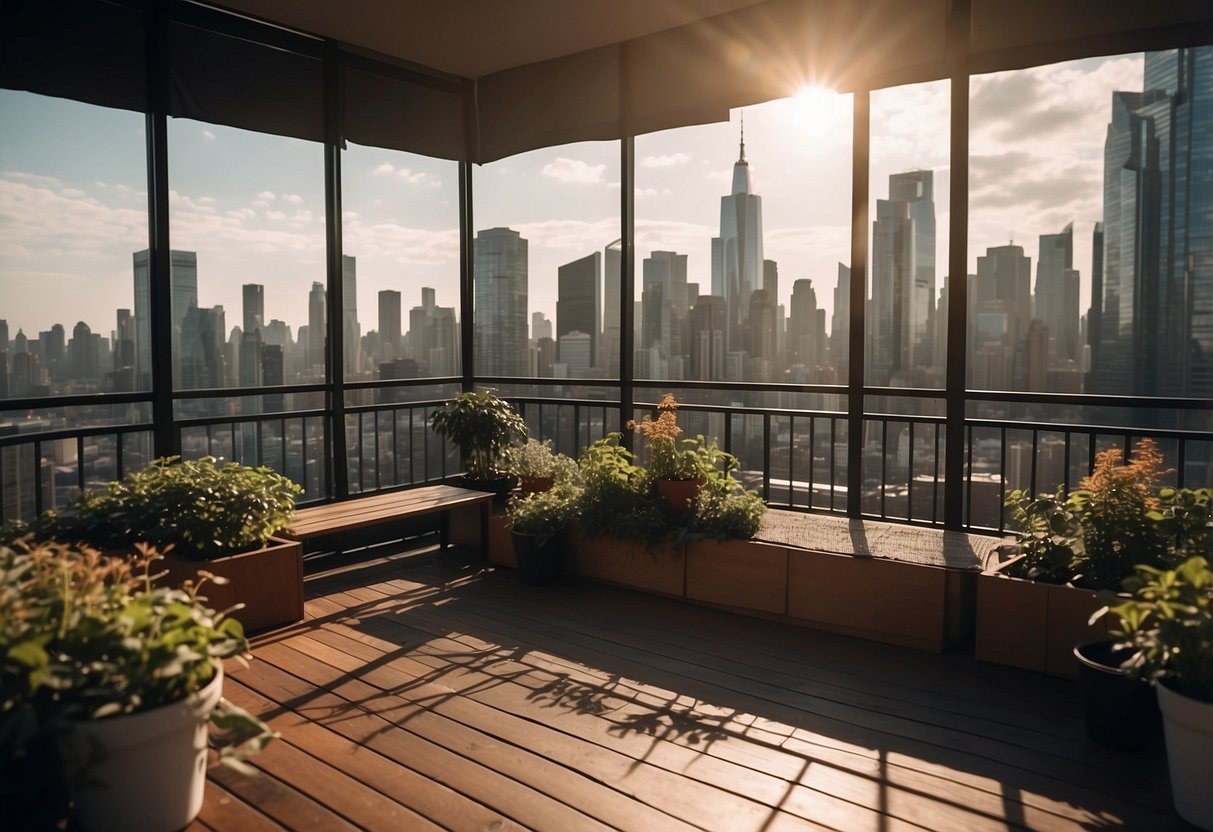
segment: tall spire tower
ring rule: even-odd
[[[726,350],[731,351],[744,351],[748,342],[748,311],[752,292],[763,287],[763,251],[761,209],[761,198],[752,192],[749,165],[745,157],[744,126],[742,122],[738,159],[734,165],[731,193],[721,197],[720,234],[712,239],[712,294],[724,297],[726,318]]]

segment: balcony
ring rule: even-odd
[[[268,827],[361,828],[706,829],[1186,829],[1171,813],[1161,744],[1134,756],[1099,749],[1083,737],[1077,691],[1070,682],[972,661],[965,655],[930,655],[597,585],[573,582],[546,589],[522,587],[510,573],[455,554],[390,556],[309,577],[306,622],[257,639],[250,669],[232,673],[228,697],[268,719],[285,737],[253,760],[264,775],[253,780],[214,770],[197,828],[228,830]]]

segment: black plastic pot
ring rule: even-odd
[[[1115,649],[1115,641],[1101,640],[1078,645],[1073,651],[1080,664],[1079,681],[1083,694],[1087,736],[1099,745],[1116,750],[1134,751],[1146,748],[1159,732],[1161,721],[1154,688],[1145,681],[1130,679],[1119,666],[1133,654],[1130,649]]]
[[[560,577],[562,556],[561,535],[542,540],[538,536],[522,534],[512,530],[511,535],[517,562],[519,579],[526,585],[547,585],[553,583]]]

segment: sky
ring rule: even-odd
[[[69,330],[81,319],[106,336],[114,326],[114,309],[133,305],[131,253],[147,247],[143,116],[24,93],[0,90],[0,318],[31,336],[59,321]],[[710,291],[710,238],[718,233],[720,197],[727,194],[744,114],[746,149],[754,190],[763,200],[765,256],[779,263],[781,301],[786,304],[794,279],[811,278],[819,304],[831,312],[837,263],[850,261],[851,96],[812,89],[794,97],[733,111],[730,122],[665,131],[636,138],[636,204],[637,266],[655,248],[688,254],[688,278]],[[1020,243],[1035,264],[1039,236],[1075,222],[1075,267],[1081,272],[1084,311],[1089,301],[1091,226],[1101,217],[1103,143],[1113,91],[1141,89],[1141,54],[1071,62],[971,79],[969,271],[987,246]],[[266,317],[304,324],[309,286],[324,279],[323,148],[313,143],[170,118],[171,245],[198,253],[200,306],[224,305],[229,328],[240,323],[240,285],[253,282],[265,285]],[[359,316],[363,332],[377,327],[377,291],[401,290],[404,308],[419,304],[421,286],[435,287],[439,305],[458,305],[458,169],[456,163],[352,145],[342,154],[344,251],[357,258]],[[473,169],[475,227],[511,226],[530,241],[530,308],[554,317],[557,268],[619,238],[619,142],[598,142],[538,150]],[[934,170],[937,237],[937,291],[947,267],[949,81],[878,90],[872,97],[870,201],[886,196],[889,173],[921,169]]]

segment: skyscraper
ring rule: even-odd
[[[1145,53],[1143,92],[1114,92],[1104,151],[1103,270],[1100,295],[1093,298],[1091,391],[1104,393],[1199,396],[1213,396],[1213,223],[1208,219],[1213,212],[1213,46]]]
[[[386,361],[402,357],[401,344],[401,292],[393,290],[381,290],[378,294],[378,327],[381,349],[381,360]]]
[[[636,344],[638,349],[658,348],[659,355],[665,360],[681,360],[684,355],[683,334],[687,313],[687,255],[671,251],[653,251],[642,263],[642,341]]]
[[[818,309],[816,294],[810,279],[797,279],[792,285],[787,338],[787,363],[791,365],[800,364],[812,370],[824,362],[824,319],[819,324]]]
[[[935,219],[932,171],[912,171],[889,176],[889,198],[877,200],[877,217],[873,224],[870,312],[868,320],[867,363],[870,384],[909,383],[908,374],[931,366],[934,356],[930,330],[935,292]]]
[[[242,328],[243,333],[247,334],[261,331],[265,323],[264,310],[264,287],[259,284],[244,284],[242,288],[243,315]]]
[[[324,367],[326,358],[325,344],[326,338],[326,293],[324,284],[314,281],[309,292],[308,309],[308,327],[305,365],[310,368]]]
[[[474,269],[476,326],[474,336],[476,373],[488,376],[523,376],[527,373],[528,241],[512,229],[499,227],[478,231],[474,244]]]
[[[598,335],[602,327],[601,291],[602,279],[602,252],[593,253],[558,267],[558,297],[556,309],[556,330],[558,350],[558,360],[573,369],[588,371],[597,353]],[[580,352],[582,347],[581,341],[577,339],[578,361],[574,364],[561,351],[565,343],[562,337],[574,331],[589,335],[589,356],[582,367]]]
[[[1026,365],[1020,364],[1017,377],[1012,372],[1014,358],[1017,350],[1022,353],[1031,313],[1030,281],[1031,277],[1031,259],[1024,255],[1023,246],[1009,245],[988,248],[986,254],[977,258],[977,272],[974,283],[971,335],[975,359],[970,377],[973,386],[989,389],[1023,385],[1026,381]]]
[[[176,383],[181,382],[181,331],[187,311],[197,305],[197,257],[195,252],[170,250],[170,287],[171,333],[173,376]],[[150,326],[151,315],[149,250],[133,253],[135,334],[136,338],[136,378],[141,390],[151,386],[151,363],[152,348]]]
[[[723,380],[725,376],[725,332],[726,324],[724,299],[714,295],[700,295],[690,314],[690,356],[691,378],[698,380]]]
[[[342,275],[343,282],[342,303],[343,313],[342,340],[345,372],[348,377],[357,373],[361,363],[359,353],[361,335],[357,309],[356,274],[356,258],[350,255],[342,255]]]
[[[622,254],[622,240],[615,240],[604,248],[602,336],[600,344],[599,366],[605,368],[610,378],[617,378],[619,373],[620,338],[621,286]]]
[[[721,197],[720,235],[712,240],[712,292],[723,296],[725,304],[727,351],[741,351],[747,349],[747,321],[751,292],[762,287],[763,242],[761,208],[761,197],[752,193],[750,172],[744,149],[744,127],[742,127],[739,158],[734,165],[731,194]]]
[[[1048,353],[1050,366],[1079,359],[1079,272],[1073,269],[1073,231],[1071,222],[1060,233],[1040,235],[1037,275],[1033,300],[1033,317],[1042,321],[1048,329],[1049,344]]]

